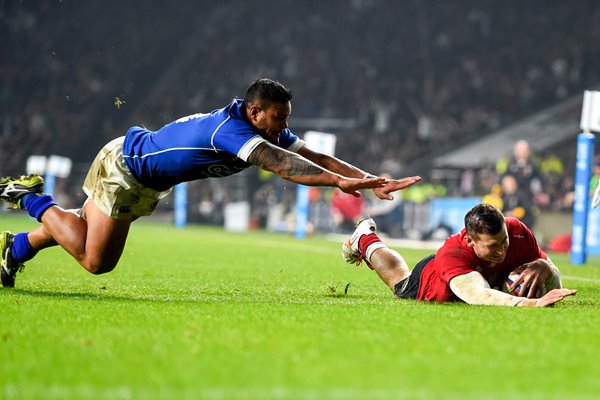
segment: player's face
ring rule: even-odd
[[[279,143],[279,137],[283,130],[288,127],[288,119],[291,113],[291,102],[286,102],[284,103],[272,103],[265,108],[257,107],[257,109],[252,116],[253,126],[262,132],[265,139],[276,145]]]
[[[472,238],[468,236],[469,245],[472,247],[477,257],[491,263],[501,263],[505,259],[509,243],[508,233],[505,224],[503,228],[499,233],[495,235],[479,234],[477,238]]]

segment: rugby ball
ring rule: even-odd
[[[503,283],[503,292],[511,294],[520,297],[521,295],[521,285],[516,286],[512,292],[510,289],[514,282],[515,281],[519,278],[521,274],[519,273],[511,273]]]
[[[521,273],[511,273],[508,277],[503,283],[502,291],[509,294],[519,297],[525,297],[528,293],[522,293],[522,289],[521,285],[516,286],[511,292],[510,288],[514,282],[520,277]],[[542,290],[542,294],[546,294],[547,292],[545,285],[544,285]]]

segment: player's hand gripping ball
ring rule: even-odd
[[[517,285],[512,291],[510,289],[513,284],[521,275],[521,273],[511,273],[508,277],[503,283],[502,291],[506,293],[511,294],[518,297],[527,297],[527,291],[523,292],[521,285]],[[547,293],[547,291],[544,284],[543,291],[542,295]]]
[[[503,291],[506,293],[512,294],[512,295],[520,297],[522,288],[521,285],[516,286],[512,291],[511,287],[515,281],[519,278],[521,274],[519,273],[511,273],[508,277],[503,283]]]

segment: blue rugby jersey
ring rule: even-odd
[[[251,166],[246,160],[259,143],[265,142],[259,131],[250,125],[245,115],[243,100],[235,98],[230,104],[221,109],[215,110],[208,114],[195,114],[181,118],[164,126],[156,132],[137,126],[131,127],[126,133],[123,148],[124,160],[134,177],[144,185],[159,191],[164,191],[181,182],[214,177],[222,177],[232,175]],[[304,142],[286,128],[281,134],[279,140],[279,147],[296,152],[303,146]]]

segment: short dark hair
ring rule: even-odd
[[[287,88],[281,83],[265,78],[261,78],[253,82],[248,89],[244,98],[244,103],[247,105],[259,103],[261,107],[267,108],[271,103],[286,103],[291,100],[293,96],[291,90]]]
[[[478,204],[466,213],[464,221],[467,234],[473,238],[477,238],[479,234],[496,235],[503,229],[505,222],[504,216],[498,208],[490,204]]]

